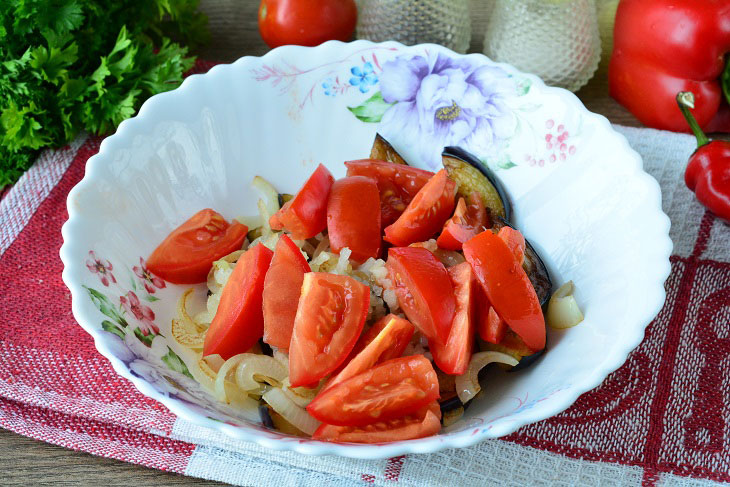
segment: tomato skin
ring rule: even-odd
[[[376,259],[380,254],[381,243],[380,200],[377,184],[374,180],[363,176],[351,176],[333,182],[327,205],[327,226],[331,250],[338,255],[343,247],[348,247],[351,251],[351,259],[361,263],[371,257]]]
[[[301,240],[312,238],[327,227],[327,201],[334,178],[326,167],[320,164],[292,200],[288,201],[276,214],[272,215],[269,222],[272,229],[278,230],[285,229],[289,231],[294,239]]]
[[[315,418],[325,423],[340,426],[361,426],[380,421],[385,421],[410,414],[439,398],[439,388],[437,376],[429,360],[422,355],[415,355],[390,360],[342,382],[318,394],[306,409]]]
[[[434,401],[427,406],[412,414],[385,422],[379,422],[374,425],[369,425],[364,427],[338,426],[323,424],[314,432],[312,438],[316,440],[339,442],[362,443],[381,443],[421,438],[437,434],[441,429],[441,411],[438,402]]]
[[[400,306],[410,320],[428,339],[446,343],[454,316],[456,305],[453,286],[445,267],[433,254],[424,248],[414,247],[399,247],[389,249],[386,267],[393,282]]]
[[[498,344],[503,340],[507,329],[507,324],[499,316],[490,303],[481,285],[477,284],[475,287],[475,301],[476,307],[475,314],[475,318],[477,322],[477,331],[481,339],[489,343]]]
[[[289,349],[289,379],[292,387],[306,386],[315,383],[338,367],[346,358],[354,346],[362,331],[368,313],[370,294],[369,287],[348,276],[311,272],[305,274],[302,286]]]
[[[289,44],[308,46],[316,46],[328,40],[339,40],[347,43],[351,38],[357,21],[357,9],[354,0],[262,0],[258,12],[258,19],[259,31],[264,41],[271,48]]]
[[[545,346],[546,334],[544,317],[535,290],[521,265],[516,259],[512,251],[500,237],[488,230],[468,240],[463,246],[464,254],[497,314],[504,319],[508,326],[518,334],[529,348],[535,351],[541,350]]]
[[[194,215],[170,233],[145,261],[149,270],[167,281],[177,284],[192,284],[205,282],[213,262],[241,248],[248,231],[247,227],[235,221],[230,224],[218,213],[211,209],[204,209]]]
[[[442,169],[433,176],[408,205],[406,209],[394,223],[385,228],[385,240],[397,246],[406,246],[412,243],[427,240],[439,231],[452,213],[455,205],[456,183],[448,178],[446,171]]]
[[[444,346],[435,341],[429,341],[429,346],[436,364],[445,374],[456,375],[461,375],[466,372],[471,358],[474,339],[474,321],[473,317],[474,305],[474,291],[475,287],[474,276],[469,263],[465,262],[448,269],[448,273],[454,287],[456,298],[456,311],[447,341]]]
[[[389,313],[378,321],[367,333],[362,335],[355,348],[365,342],[364,346],[358,351],[342,370],[327,383],[323,391],[345,380],[355,376],[378,364],[394,358],[400,357],[407,346],[415,330],[414,326],[406,320]]]
[[[526,243],[523,235],[519,231],[508,226],[504,226],[499,231],[497,235],[502,239],[512,252],[517,262],[519,262],[521,266],[524,259],[525,247]]]
[[[365,159],[344,162],[347,168],[347,176],[361,175],[375,180],[379,189],[381,209],[381,221],[382,227],[387,227],[398,219],[410,202],[434,174],[429,171],[390,162],[371,159]]]
[[[205,338],[203,356],[219,354],[224,360],[248,350],[263,336],[263,320],[262,299],[265,276],[274,253],[264,246],[259,244],[248,250],[241,256],[223,290],[218,309]]]
[[[489,226],[488,217],[484,204],[478,193],[475,192],[469,195],[469,199],[468,206],[463,198],[459,198],[453,217],[446,222],[440,235],[437,240],[437,244],[441,248],[449,250],[461,250],[463,243],[482,231]]]
[[[310,267],[300,250],[288,236],[285,234],[280,237],[264,281],[263,300],[264,328],[263,339],[268,344],[285,350],[289,348],[304,274],[311,271]]]

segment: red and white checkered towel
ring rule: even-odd
[[[87,159],[98,150],[99,138],[82,136],[65,148],[43,154],[34,166],[0,201],[0,427],[54,444],[169,471],[243,485],[416,485],[710,485],[730,481],[730,228],[703,210],[681,180],[685,163],[695,144],[689,136],[651,130],[617,127],[644,158],[646,168],[662,185],[664,209],[672,220],[671,235],[675,245],[665,307],[647,330],[646,337],[627,362],[598,388],[581,396],[574,406],[558,416],[523,428],[504,439],[488,441],[471,448],[373,461],[365,461],[270,451],[252,444],[238,442],[180,420],[162,406],[140,394],[128,381],[117,376],[107,360],[95,350],[92,340],[73,320],[69,292],[61,280],[62,265],[58,253],[62,241],[60,229],[67,217],[65,202],[68,191],[82,178]]]

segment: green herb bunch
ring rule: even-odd
[[[120,122],[134,114],[144,100],[155,94],[173,89],[181,83],[183,73],[192,67],[195,58],[188,55],[188,48],[194,48],[208,39],[207,18],[197,10],[199,0],[0,0],[0,188],[12,183],[28,168],[42,148],[64,146],[82,129],[100,135],[114,130]]]

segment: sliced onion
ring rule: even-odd
[[[572,327],[583,321],[584,317],[573,295],[575,287],[572,281],[568,281],[561,286],[552,296],[548,304],[547,317],[547,322],[550,327],[557,329],[563,329]]]
[[[279,196],[277,191],[270,183],[260,176],[255,176],[252,181],[252,185],[259,193],[265,206],[269,216],[273,215],[275,213],[280,209],[279,202]]]
[[[244,225],[250,230],[255,229],[263,225],[263,222],[260,214],[252,216],[240,216],[235,219],[240,223]]]
[[[260,389],[262,381],[274,386],[280,386],[282,381],[287,377],[288,371],[279,361],[269,356],[250,353],[246,353],[237,367],[235,375],[235,383],[242,389],[246,391],[255,391]]]
[[[475,396],[481,389],[478,379],[478,372],[485,366],[491,363],[502,363],[513,366],[517,365],[518,361],[509,355],[500,352],[492,351],[475,353],[471,359],[466,373],[455,377],[455,385],[457,394],[462,403],[465,404]]]
[[[262,220],[262,236],[269,235],[272,231],[269,222],[270,216],[274,213],[269,213],[268,209],[265,203],[262,199],[259,199],[257,203],[257,207],[259,211],[260,217]]]
[[[290,399],[286,396],[280,388],[272,388],[263,394],[262,399],[268,403],[273,409],[296,428],[309,435],[314,433],[321,423],[308,414],[306,410],[298,406]]]
[[[247,392],[238,387],[229,376],[235,372],[235,368],[244,360],[246,354],[238,354],[228,359],[220,368],[216,376],[214,390],[216,398],[220,401],[228,404],[245,405],[249,402],[247,399],[253,401],[255,407],[255,402],[248,396]]]
[[[319,385],[315,388],[298,387],[294,388],[291,387],[288,377],[283,380],[281,388],[285,395],[300,407],[304,408],[313,400],[321,389],[324,381],[321,381]]]
[[[328,237],[323,237],[322,239],[317,245],[312,255],[312,259],[316,258],[318,256],[324,251],[328,248],[329,248],[330,242]]]

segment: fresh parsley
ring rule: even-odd
[[[208,41],[207,18],[197,10],[199,0],[127,0],[120,2],[96,0],[0,0],[0,189],[14,182],[31,164],[41,149],[66,145],[81,129],[97,134],[109,133],[122,121],[135,113],[146,98],[179,86],[184,73],[192,67],[195,58],[188,55],[188,50]]]

